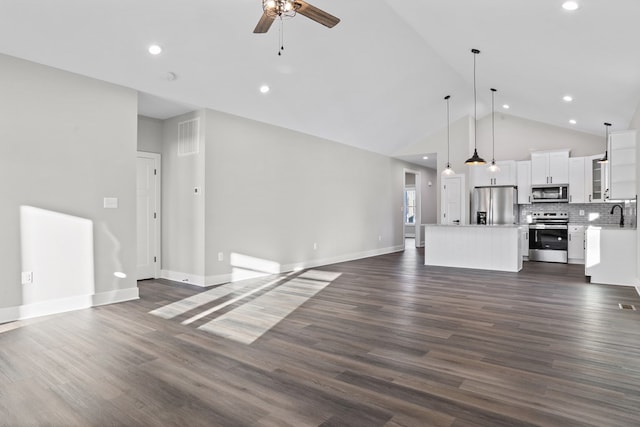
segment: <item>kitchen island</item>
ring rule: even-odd
[[[522,270],[522,255],[520,241],[520,225],[446,225],[430,224],[424,226],[425,248],[425,265],[516,272]]]

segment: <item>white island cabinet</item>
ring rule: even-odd
[[[522,269],[522,255],[520,243],[521,236],[520,231],[521,227],[517,225],[435,225],[425,225],[425,265],[516,272]]]

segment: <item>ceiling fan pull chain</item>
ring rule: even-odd
[[[280,16],[280,21],[279,40],[280,48],[278,52],[278,55],[281,56],[281,53],[284,49],[284,42],[283,27],[283,23],[282,16]]]

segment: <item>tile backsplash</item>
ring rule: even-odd
[[[533,212],[548,212],[552,211],[563,212],[568,212],[569,216],[569,223],[579,225],[617,225],[620,221],[620,212],[617,208],[614,214],[610,214],[612,207],[616,204],[624,206],[625,226],[636,227],[637,223],[637,207],[636,201],[625,201],[620,203],[599,203],[579,204],[557,203],[542,203],[527,205],[519,205],[519,212],[520,224],[527,223],[527,215]]]

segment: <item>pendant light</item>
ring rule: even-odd
[[[474,151],[473,156],[465,161],[465,164],[470,165],[481,165],[486,164],[486,161],[480,157],[477,152],[477,103],[476,80],[476,56],[481,52],[477,49],[472,49],[471,51],[474,55],[473,85],[474,91]]]
[[[605,153],[604,157],[598,160],[598,163],[607,163],[608,161],[608,142],[609,128],[611,125],[611,123],[605,123],[604,122],[606,134],[605,141]]]
[[[451,175],[455,174],[454,170],[451,168],[449,154],[450,156],[450,108],[449,103],[450,95],[446,95],[444,99],[446,100],[447,120],[447,162],[446,167],[442,173],[442,175]]]
[[[492,160],[490,165],[487,170],[492,173],[496,173],[500,171],[500,169],[497,165],[495,161],[495,119],[494,121],[495,112],[494,101],[496,89],[491,88],[492,102]]]

